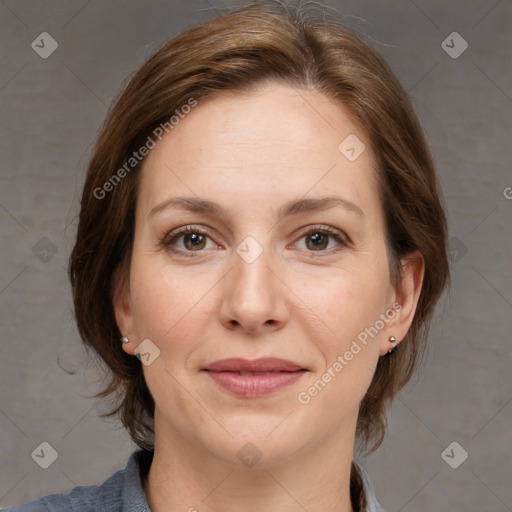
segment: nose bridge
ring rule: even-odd
[[[253,247],[247,248],[247,244],[244,246],[240,245],[234,258],[234,276],[241,289],[244,293],[264,296],[268,299],[274,295],[271,293],[272,283],[272,273],[270,270],[272,263],[272,257],[270,249],[258,251]]]
[[[275,326],[282,325],[287,316],[286,307],[282,287],[274,274],[273,267],[276,259],[269,245],[263,246],[253,236],[249,236],[240,242],[233,254],[233,270],[228,274],[223,294],[221,311],[222,321],[226,326],[238,326],[243,329],[253,331],[269,326]]]

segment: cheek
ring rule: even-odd
[[[156,258],[136,259],[132,262],[131,294],[136,327],[140,334],[149,337],[160,339],[168,332],[173,329],[178,319],[186,314],[186,294],[179,279],[169,279],[169,273],[156,264]]]
[[[160,267],[151,270],[151,261],[145,261],[143,265],[138,266],[143,272],[133,272],[132,289],[135,323],[138,335],[141,339],[149,338],[158,345],[165,355],[174,355],[179,352],[190,352],[193,348],[193,340],[198,338],[197,334],[202,328],[202,319],[207,320],[206,312],[211,306],[211,298],[208,293],[212,285],[208,279],[199,279],[181,269]]]
[[[383,268],[372,268],[368,266],[360,270],[355,270],[351,273],[345,272],[332,273],[321,280],[316,280],[316,285],[306,292],[309,301],[314,301],[315,308],[334,333],[334,337],[344,339],[348,336],[354,336],[374,323],[385,310],[389,287],[388,275]]]
[[[314,387],[304,390],[309,398],[317,404],[312,407],[335,407],[334,417],[339,421],[346,411],[356,409],[371,383],[379,356],[379,345],[380,333],[371,330],[385,310],[388,290],[388,275],[384,266],[380,264],[372,268],[368,265],[349,273],[337,272],[337,278],[333,278],[334,273],[324,280],[317,281],[324,293],[318,293],[319,287],[313,295],[313,286],[309,292],[309,297],[315,296],[315,310],[329,329],[323,329],[321,336],[311,326],[310,333],[323,361],[323,365],[310,383]]]
[[[373,279],[362,280],[358,279],[349,279],[331,280],[324,288],[327,293],[316,296],[315,310],[328,328],[321,331],[315,330],[311,322],[309,332],[323,363],[304,387],[298,399],[301,404],[305,404],[313,410],[312,414],[325,415],[326,410],[333,411],[326,423],[327,428],[337,429],[349,412],[355,414],[362,399],[371,383],[379,356],[379,334],[372,336],[366,330],[375,325],[385,308],[385,289],[373,274]]]

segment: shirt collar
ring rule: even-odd
[[[146,497],[143,487],[141,478],[141,474],[146,476],[152,461],[154,452],[142,449],[132,453],[126,466],[122,490],[122,494],[123,512],[151,512]]]

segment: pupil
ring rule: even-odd
[[[203,237],[201,234],[194,233],[186,236],[186,240],[189,241],[192,248],[201,248],[202,245],[201,242],[204,242]]]
[[[320,233],[314,233],[310,238],[313,244],[313,247],[318,248],[325,248],[325,242],[324,237],[325,236]]]

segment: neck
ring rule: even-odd
[[[354,434],[346,435],[344,439],[327,439],[317,446],[305,450],[281,463],[268,463],[258,469],[259,464],[251,468],[237,468],[187,439],[182,438],[175,432],[166,432],[162,435],[163,430],[158,428],[157,415],[155,413],[155,452],[145,485],[145,493],[152,512],[237,512],[241,510],[248,512],[258,512],[262,510],[278,510],[282,512],[354,512],[350,497],[350,475],[353,450]]]

